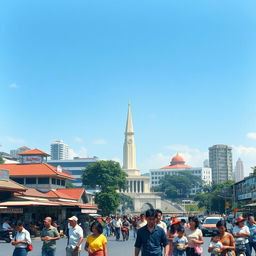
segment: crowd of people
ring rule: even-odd
[[[199,219],[195,216],[190,216],[187,223],[185,219],[180,218],[162,219],[162,214],[161,210],[148,209],[146,213],[139,216],[115,216],[97,219],[98,220],[86,220],[81,223],[75,215],[67,219],[67,229],[66,233],[67,239],[66,252],[66,256],[80,256],[82,249],[82,244],[85,238],[85,245],[84,250],[91,256],[108,256],[107,239],[113,235],[117,241],[121,240],[125,241],[132,237],[135,239],[135,250],[134,255],[138,256],[141,252],[141,256],[201,256],[205,255],[218,256],[235,256],[239,255],[251,256],[254,249],[256,253],[256,223],[253,216],[250,216],[246,219],[241,216],[234,220],[233,224],[226,222],[224,218],[219,220],[213,233],[208,247],[208,251],[203,251],[204,238],[202,232]],[[46,217],[43,221],[43,227],[40,234],[42,243],[43,241],[41,256],[56,256],[56,242],[60,237],[60,233],[51,217]],[[32,243],[30,233],[24,226],[22,222],[18,221],[15,227],[16,231],[11,243],[14,247],[13,256],[28,256],[28,251],[32,250]],[[6,220],[1,227],[4,229],[10,229],[11,227]]]

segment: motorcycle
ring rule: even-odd
[[[12,234],[13,232],[14,231],[10,230],[1,229],[0,232],[0,240],[2,240],[6,242],[6,243],[10,243],[12,240],[12,236],[13,238]]]
[[[246,250],[244,238],[237,238],[235,242],[236,250],[235,248],[236,256],[246,256]]]

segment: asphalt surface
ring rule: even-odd
[[[132,236],[128,241],[122,242],[124,241],[115,241],[115,238],[111,237],[109,238],[108,239],[108,244],[109,256],[133,256],[134,254],[134,244],[135,240]],[[0,244],[0,256],[12,256],[12,255],[14,249],[12,245],[1,241]],[[31,241],[33,242],[33,246],[34,248],[32,252],[29,252],[28,256],[40,256],[41,254],[41,250],[42,242],[38,239]],[[57,245],[56,256],[65,256],[66,238],[61,238],[61,239],[57,241]],[[209,246],[210,238],[205,236],[204,240],[205,242],[203,246],[204,252],[202,256],[205,256],[210,255],[207,251]],[[87,256],[88,254],[83,249],[80,256]],[[253,252],[252,256],[256,255]],[[84,247],[84,243],[83,242],[83,246],[82,248]]]

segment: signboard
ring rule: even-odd
[[[93,210],[95,209],[81,209],[81,213],[97,213],[97,209]]]
[[[8,170],[0,169],[0,180],[9,180],[9,171]]]
[[[9,213],[22,214],[23,212],[23,208],[10,208],[6,207],[8,208],[0,208],[0,213]]]
[[[23,156],[23,163],[42,163],[43,160],[42,156]]]

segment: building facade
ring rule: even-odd
[[[92,157],[94,158],[75,158],[72,160],[48,160],[48,164],[49,164],[55,167],[61,166],[62,169],[67,171],[76,179],[70,181],[73,185],[77,187],[81,187],[82,185],[82,174],[86,167],[91,164],[96,162],[100,160],[96,157]]]
[[[234,176],[233,178],[235,182],[238,182],[244,179],[244,168],[242,160],[239,158],[236,163],[234,171]]]
[[[212,179],[213,183],[220,183],[224,182],[228,180],[232,180],[233,176],[232,155],[232,148],[226,145],[215,145],[211,147],[209,147],[209,163],[210,167],[212,170]]]
[[[186,165],[184,160],[182,156],[180,156],[177,152],[177,155],[173,157],[170,163],[170,165],[163,167],[159,169],[151,169],[150,172],[150,181],[151,187],[157,186],[160,184],[160,180],[166,175],[181,175],[181,173],[188,172],[194,175],[199,177],[205,185],[209,185],[212,183],[212,179],[211,168],[203,167],[193,167]],[[193,195],[201,191],[201,187],[199,186],[194,186],[196,187],[192,188],[190,194]]]
[[[21,156],[19,154],[26,151],[30,150],[31,149],[25,146],[24,146],[22,147],[21,147],[17,149],[10,150],[10,155],[18,160],[20,160]]]
[[[51,159],[54,160],[65,160],[69,159],[69,146],[66,144],[61,140],[55,140],[51,145]]]

